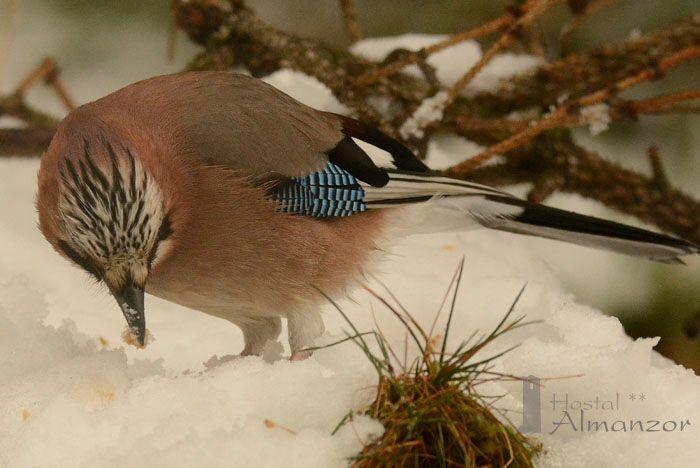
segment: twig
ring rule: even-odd
[[[16,89],[15,93],[20,99],[24,97],[30,88],[34,86],[39,82],[43,82],[54,90],[61,101],[68,111],[72,111],[76,107],[73,100],[69,95],[59,78],[60,71],[54,60],[50,58],[45,58],[40,65],[26,76],[19,84]]]
[[[691,101],[700,100],[700,90],[693,90],[691,91],[685,91],[663,95],[647,99],[635,101],[631,101],[627,103],[626,107],[631,110],[636,114],[652,114],[688,112],[696,112],[700,109],[696,107],[685,106]]]
[[[550,196],[562,188],[565,182],[565,178],[559,173],[553,171],[542,173],[539,178],[535,180],[532,188],[527,195],[528,200],[534,203],[542,203]]]
[[[26,128],[14,129],[0,129],[0,156],[27,156],[39,154],[48,146],[58,123],[58,119],[31,108],[25,102],[24,97],[31,88],[41,82],[51,87],[56,93],[64,105],[69,111],[76,107],[58,77],[59,71],[55,63],[52,59],[47,58],[36,68],[26,75],[17,86],[15,92],[7,96],[0,95],[0,116],[7,115],[17,118],[26,124]]]
[[[484,54],[481,59],[468,70],[453,86],[448,89],[448,101],[446,106],[449,106],[468,84],[484,67],[495,55],[515,40],[518,36],[518,32],[530,24],[550,7],[559,2],[561,0],[528,0],[523,8],[522,14],[498,39]]]
[[[35,156],[42,153],[49,144],[56,129],[48,127],[47,128],[37,127],[38,128],[18,129],[0,129],[0,156]]]
[[[652,179],[657,186],[660,190],[664,190],[668,189],[669,185],[668,179],[660,158],[657,146],[653,145],[648,148],[648,156],[652,170]]]
[[[482,165],[496,156],[520,147],[529,142],[537,136],[546,131],[559,127],[571,125],[579,121],[578,117],[570,116],[568,106],[561,106],[538,121],[516,134],[498,143],[491,146],[480,153],[454,166],[446,171],[446,175],[456,175],[462,173],[467,173]]]
[[[581,124],[585,122],[578,111],[582,108],[603,102],[622,91],[639,83],[659,77],[672,68],[700,56],[700,45],[684,49],[661,60],[657,67],[645,70],[633,76],[624,79],[609,88],[600,90],[573,101],[566,102],[529,127],[502,141],[452,168],[449,172],[459,172],[468,171],[483,164],[497,155],[504,153],[528,143],[534,138],[546,131],[556,128]],[[644,102],[636,107],[632,104],[631,108],[638,112],[645,109],[654,109],[660,102],[664,105],[684,100],[697,98],[697,93],[693,91],[667,96]]]
[[[691,60],[700,57],[700,45],[693,45],[662,58],[658,63],[649,67],[634,75],[625,78],[616,83],[611,87],[603,89],[589,95],[580,98],[579,103],[582,106],[590,105],[604,101],[611,96],[640,83],[661,78],[669,70]]]
[[[418,62],[435,53],[467,40],[481,38],[497,32],[513,24],[514,20],[511,15],[504,15],[496,19],[474,28],[454,35],[445,40],[419,50],[410,54],[407,54],[392,62],[380,68],[371,70],[365,74],[361,75],[354,80],[355,84],[359,86],[365,86],[376,82],[384,78],[387,78],[397,73],[407,66]]]
[[[476,63],[455,83],[442,94],[436,94],[431,100],[427,100],[412,114],[408,116],[400,130],[400,134],[406,138],[414,136],[424,136],[424,128],[443,118],[445,109],[449,108],[460,95],[469,82],[482,70],[495,55],[514,41],[522,33],[523,29],[548,8],[561,0],[528,0],[522,10],[518,11],[519,17],[496,41],[483,55],[481,59]],[[418,114],[420,113],[430,117],[424,118]]]
[[[243,0],[171,0],[177,25],[205,49],[191,64],[192,69],[227,69],[236,65],[245,66],[254,76],[263,76],[282,68],[294,69],[314,77],[326,85],[340,101],[353,110],[356,116],[394,136],[408,115],[436,90],[426,80],[398,72],[406,65],[423,61],[432,53],[463,40],[509,29],[521,43],[527,39],[527,23],[521,28],[512,28],[526,14],[527,9],[509,14],[415,53],[400,56],[393,62],[381,64],[357,57],[345,49],[331,48],[316,40],[302,38],[271,27],[254,14]],[[527,118],[511,120],[510,113],[527,114],[532,108],[543,109],[558,105],[564,95],[570,107],[559,124],[569,126],[582,124],[579,101],[585,96],[609,105],[611,119],[634,119],[637,114],[677,112],[692,112],[697,109],[689,105],[696,90],[637,101],[622,100],[617,95],[621,90],[640,82],[661,77],[664,66],[675,60],[682,63],[697,55],[700,44],[700,17],[695,16],[616,44],[552,60],[529,75],[512,78],[497,91],[481,93],[469,98],[457,95],[442,119],[426,128],[424,138],[405,142],[417,149],[424,148],[429,137],[437,132],[457,133],[488,147],[530,129]],[[469,172],[452,169],[451,175],[498,186],[527,182],[536,184],[529,197],[540,200],[555,190],[580,194],[695,242],[700,242],[700,202],[672,188],[661,190],[651,177],[624,169],[575,144],[568,130],[561,128],[521,140],[522,145],[508,150],[502,163],[481,167]],[[4,141],[18,141],[24,131],[37,128],[43,121],[47,129],[55,128],[56,120],[28,107],[16,96],[0,96],[0,114],[14,115],[28,124],[28,129],[3,133]],[[372,78],[362,85],[360,77]],[[6,152],[0,140],[0,154]],[[381,109],[372,103],[382,101]]]
[[[469,172],[449,171],[450,176],[494,186],[513,185],[532,182],[533,176],[550,171],[558,173],[563,178],[559,191],[580,195],[599,202],[621,213],[632,216],[695,243],[700,243],[700,201],[672,187],[661,191],[653,178],[627,169],[605,159],[593,152],[576,145],[569,134],[546,134],[537,140],[531,148],[516,150],[512,158],[500,164],[481,167]]]
[[[0,116],[7,115],[20,119],[30,127],[53,128],[58,124],[58,120],[42,112],[33,109],[25,104],[22,98],[14,94],[4,96],[0,95]]]
[[[594,0],[592,1],[587,1],[584,7],[579,11],[575,12],[574,18],[563,26],[560,32],[559,39],[563,47],[566,47],[573,31],[582,25],[587,20],[597,12],[618,2],[620,0]]]
[[[527,51],[547,61],[547,53],[543,31],[537,24],[530,24],[524,28],[525,40],[523,41]]]
[[[345,31],[352,44],[364,38],[361,30],[357,21],[357,12],[354,4],[354,0],[339,0],[340,7],[342,12],[343,20]]]
[[[277,423],[266,418],[264,420],[263,418],[263,423],[268,429],[272,429],[277,428],[281,429],[292,435],[296,435],[299,434],[295,431],[291,429]]]
[[[425,136],[425,128],[442,119],[445,112],[460,95],[469,82],[484,68],[493,57],[513,41],[516,36],[522,33],[524,27],[528,26],[532,21],[549,7],[560,0],[528,0],[522,10],[518,10],[519,18],[509,27],[471,68],[445,92],[440,92],[422,102],[414,112],[405,119],[399,131],[404,138],[421,137]]]

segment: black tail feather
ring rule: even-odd
[[[669,263],[683,263],[679,256],[690,254],[700,253],[700,246],[680,238],[594,217],[537,204],[506,196],[488,195],[484,197],[495,202],[522,208],[522,212],[515,216],[497,220],[488,219],[483,222],[486,226],[501,230],[556,239],[578,244],[616,251],[631,255],[646,257],[657,261]]]
[[[492,188],[469,182],[447,178],[428,173],[413,173],[389,170],[390,181],[382,188],[365,187],[364,200],[368,209],[393,207],[418,203],[434,199],[451,199],[449,205],[463,212],[483,226],[493,229],[526,235],[548,238],[649,259],[666,263],[683,263],[680,256],[700,253],[700,247],[693,243],[676,237],[590,216],[575,213],[529,202]]]

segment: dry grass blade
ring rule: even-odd
[[[409,333],[420,350],[422,355],[425,355],[426,348],[416,334],[416,331],[422,335],[424,342],[427,342],[427,336],[423,330],[416,326],[415,320],[409,314],[409,320],[413,323],[410,325],[406,320],[387,300],[365,285],[364,288],[373,296],[385,305],[386,308],[402,323]]]
[[[473,361],[476,354],[503,334],[524,325],[523,318],[510,319],[525,288],[520,291],[507,312],[496,327],[482,338],[474,341],[475,334],[463,342],[452,352],[445,351],[464,265],[463,258],[447,290],[452,292],[450,313],[440,352],[432,352],[430,340],[414,317],[402,307],[394,295],[390,293],[390,300],[396,302],[402,310],[402,314],[386,299],[371,289],[365,288],[395,315],[419,347],[421,354],[410,367],[397,361],[403,372],[393,373],[394,366],[386,350],[391,348],[381,331],[373,332],[382,355],[375,355],[345,313],[331,301],[350,325],[355,334],[337,343],[351,339],[360,346],[378,371],[379,379],[375,399],[363,412],[383,424],[386,430],[381,437],[368,443],[354,461],[354,467],[415,466],[533,466],[533,459],[541,450],[541,446],[518,432],[504,415],[505,422],[494,414],[494,405],[503,395],[483,396],[475,389],[478,385],[498,379],[511,380],[518,377],[492,372],[492,361],[513,349],[512,347],[488,357]],[[343,418],[336,430],[353,418],[350,413]],[[393,360],[399,359],[392,352]]]

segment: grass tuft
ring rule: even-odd
[[[505,423],[495,415],[494,403],[501,397],[482,397],[476,388],[479,384],[488,381],[513,378],[492,371],[492,361],[510,350],[474,361],[475,354],[505,333],[525,325],[524,317],[511,318],[525,287],[522,289],[501,321],[492,332],[479,338],[474,335],[464,341],[452,352],[447,352],[447,342],[464,263],[462,259],[444,298],[453,290],[446,329],[442,338],[433,336],[434,322],[428,334],[388,290],[389,300],[371,289],[365,288],[400,320],[411,339],[420,351],[420,356],[410,363],[396,353],[380,331],[360,333],[346,315],[331,298],[325,296],[343,316],[354,332],[347,336],[360,347],[377,371],[379,378],[375,399],[362,413],[379,421],[386,427],[382,436],[368,443],[353,461],[355,467],[401,467],[496,466],[533,467],[533,459],[542,449],[540,444],[522,434],[504,417]],[[344,418],[335,430],[352,420],[352,413]],[[373,336],[377,346],[370,346],[368,335]]]

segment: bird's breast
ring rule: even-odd
[[[385,227],[384,213],[377,211],[339,219],[321,219],[280,212],[277,206],[266,197],[264,191],[215,168],[209,168],[200,176],[199,185],[201,189],[190,202],[196,204],[191,221],[174,234],[174,242],[168,256],[151,271],[147,288],[149,293],[206,313],[230,319],[237,315],[284,315],[291,310],[312,306],[321,299],[316,288],[333,295],[341,294],[353,280],[359,276],[373,252],[377,250],[376,241],[381,237]]]

